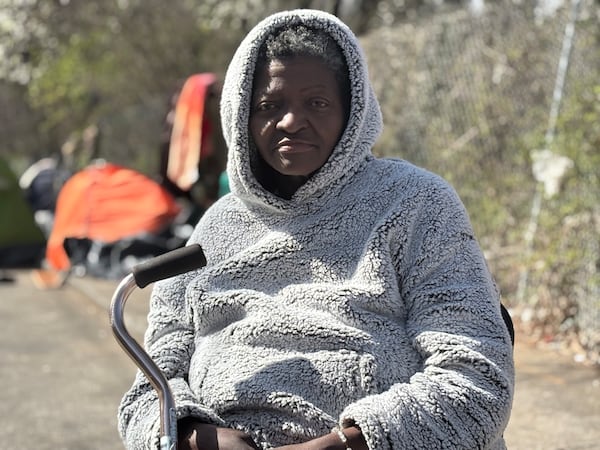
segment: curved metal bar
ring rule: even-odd
[[[137,286],[134,275],[129,273],[120,283],[113,296],[110,307],[111,326],[116,339],[124,350],[149,380],[151,384],[158,393],[161,414],[160,427],[161,434],[160,445],[160,450],[175,450],[177,446],[177,427],[174,398],[166,377],[145,350],[129,333],[124,323],[124,308],[128,298]]]

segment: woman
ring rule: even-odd
[[[178,408],[180,449],[227,450],[275,448],[289,450],[361,449],[506,448],[501,435],[509,419],[514,377],[511,341],[501,318],[499,296],[472,231],[466,211],[452,188],[438,177],[401,160],[376,159],[370,151],[381,129],[381,113],[369,82],[364,56],[353,33],[338,19],[322,11],[299,10],[271,15],[255,27],[240,45],[226,73],[220,115],[229,149],[228,165],[231,193],[218,201],[204,214],[190,241],[202,245],[209,262],[204,269],[159,283],[154,287],[145,346],[170,379]],[[119,413],[121,434],[129,449],[154,447],[158,436],[158,404],[155,392],[140,375],[122,402]]]

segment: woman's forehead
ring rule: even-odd
[[[282,83],[311,84],[318,82],[324,85],[336,85],[335,75],[334,71],[318,58],[314,57],[298,56],[298,57],[279,59],[274,59],[259,67],[256,74],[255,88],[259,85],[263,86],[268,85],[270,86]]]

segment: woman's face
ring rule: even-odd
[[[320,168],[330,156],[342,133],[346,123],[346,117],[340,90],[333,71],[317,59],[312,57],[295,57],[290,59],[272,61],[265,66],[257,70],[253,94],[249,124],[250,132],[260,154],[267,164],[281,174],[295,176],[308,176]]]

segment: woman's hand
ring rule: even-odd
[[[258,450],[259,448],[248,435],[238,430],[220,427],[187,419],[178,422],[178,445],[177,450]]]
[[[333,432],[315,439],[303,443],[283,446],[274,448],[273,450],[346,450],[348,446],[354,450],[368,450],[368,448],[360,430],[358,427],[351,427],[343,429],[343,432],[347,439],[348,445],[345,444],[340,438],[337,433]]]

